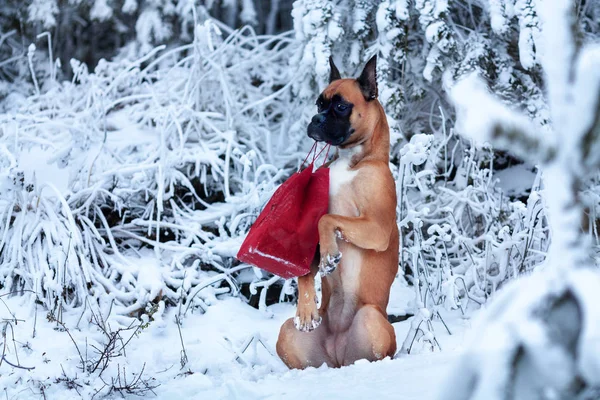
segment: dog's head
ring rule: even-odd
[[[374,121],[379,112],[380,108],[377,98],[376,65],[376,55],[368,61],[361,74],[357,79],[341,79],[340,74],[331,57],[329,59],[331,69],[329,86],[319,95],[317,101],[318,113],[313,118],[307,129],[308,136],[317,141],[322,141],[332,145],[344,148],[360,143],[372,132]]]

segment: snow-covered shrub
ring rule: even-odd
[[[450,400],[469,399],[513,399],[517,400],[536,399],[593,400],[600,397],[600,356],[598,342],[600,314],[597,309],[600,274],[586,269],[579,269],[558,280],[548,274],[536,274],[511,283],[506,288],[476,320],[468,341],[470,346],[458,363],[453,369],[442,398]]]
[[[288,133],[289,121],[295,119],[294,102],[289,90],[290,76],[286,64],[293,47],[287,35],[260,38],[248,27],[224,38],[211,20],[197,27],[192,43],[166,51],[160,46],[138,60],[101,61],[91,74],[85,65],[73,60],[74,79],[43,86],[38,94],[25,98],[16,94],[4,100],[0,122],[0,287],[7,291],[32,290],[49,310],[81,306],[87,302],[114,303],[119,313],[141,314],[149,302],[182,303],[187,306],[213,300],[215,294],[240,291],[237,272],[250,267],[236,264],[233,258],[245,232],[278,182],[297,167],[301,143]],[[37,159],[38,165],[25,165],[27,160]],[[258,280],[251,272],[245,280]]]
[[[548,241],[547,224],[543,215],[543,204],[540,194],[539,183],[535,183],[525,205],[520,200],[512,201],[506,196],[493,178],[493,153],[490,148],[479,152],[472,146],[464,150],[465,156],[457,168],[457,177],[452,180],[436,180],[433,156],[439,150],[434,148],[434,135],[415,135],[401,150],[400,162],[397,179],[399,224],[403,231],[401,257],[401,266],[418,287],[421,307],[427,307],[436,312],[439,306],[464,311],[470,301],[480,305],[507,281],[529,272],[542,262]]]
[[[475,75],[453,85],[451,91],[464,89],[465,85],[471,89],[469,99],[453,97],[460,110],[457,126],[462,125],[462,133],[479,141],[488,140],[522,155],[540,164],[544,179],[543,197],[548,207],[548,220],[551,230],[551,242],[544,268],[526,279],[515,282],[497,297],[483,314],[472,346],[455,369],[458,373],[451,379],[452,390],[444,392],[444,399],[596,399],[600,394],[600,372],[598,292],[600,285],[600,274],[597,263],[597,241],[593,234],[594,228],[587,232],[581,230],[581,223],[586,220],[585,210],[591,210],[592,224],[595,225],[596,183],[600,160],[594,150],[600,141],[598,134],[600,125],[600,45],[579,41],[574,7],[568,0],[538,5],[542,24],[538,46],[550,112],[550,122],[544,129],[521,123],[526,119],[503,107],[493,98]],[[488,125],[481,130],[466,121],[475,117],[477,108],[496,103],[496,107],[486,107]]]

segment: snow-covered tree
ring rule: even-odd
[[[458,111],[457,129],[460,133],[474,137],[478,142],[489,141],[513,151],[541,166],[544,185],[542,196],[548,208],[548,221],[551,228],[551,245],[542,270],[525,279],[515,282],[495,299],[480,319],[472,345],[456,368],[451,382],[452,390],[446,391],[445,399],[591,399],[600,397],[600,370],[598,292],[600,285],[597,252],[593,250],[592,236],[581,229],[586,204],[581,193],[591,186],[585,183],[596,179],[600,164],[596,149],[600,141],[600,45],[584,40],[574,4],[567,0],[539,4],[528,12],[539,16],[535,58],[542,68],[546,98],[550,108],[549,123],[542,127],[515,113],[491,95],[479,77],[472,76],[451,84],[450,92]],[[486,113],[484,125],[475,121],[483,120],[479,114],[483,109]],[[503,26],[498,16],[497,27]]]
[[[127,44],[126,53],[131,57],[141,56],[155,45],[188,42],[192,39],[195,25],[211,17],[221,22],[221,28],[228,30],[247,25],[254,26],[258,32],[277,33],[291,28],[288,7],[274,0],[213,0],[209,1],[187,0],[10,0],[0,5],[0,32],[15,31],[25,43],[36,42],[38,35],[44,32],[51,32],[54,56],[62,60],[63,65],[68,66],[71,57],[85,62],[92,68],[101,58],[110,59]],[[264,12],[272,7],[271,12]]]

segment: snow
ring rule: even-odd
[[[147,7],[142,12],[138,18],[135,26],[138,39],[143,47],[144,51],[150,50],[150,43],[157,42],[163,42],[171,36],[172,32],[169,26],[163,23],[159,11],[154,7]]]
[[[505,3],[507,3],[503,0],[488,0],[489,4],[489,9],[491,22],[491,26],[494,32],[498,34],[503,34],[508,28],[506,19],[510,16],[506,16]]]
[[[543,24],[541,33],[543,46],[541,52],[541,62],[548,85],[548,102],[550,106],[552,122],[552,136],[557,145],[556,156],[543,171],[545,175],[548,194],[546,199],[553,236],[553,243],[548,254],[553,269],[562,269],[577,265],[589,265],[587,242],[580,240],[580,231],[581,210],[579,206],[574,207],[575,195],[572,191],[563,189],[576,185],[577,180],[588,175],[585,164],[588,159],[585,138],[590,128],[590,116],[598,113],[596,93],[600,84],[600,76],[597,65],[600,55],[598,44],[585,45],[579,50],[570,23],[573,11],[571,3],[565,0],[558,0],[551,5],[543,2],[539,4],[541,20]]]
[[[216,398],[277,399],[306,399],[307,392],[314,392],[318,398],[328,398],[359,399],[372,398],[418,400],[435,399],[441,388],[435,384],[449,371],[456,356],[455,352],[446,352],[395,360],[387,359],[376,363],[358,362],[354,365],[337,370],[325,368],[311,368],[305,371],[292,371],[270,375],[256,382],[245,380],[230,382],[202,394]],[[180,391],[164,391],[164,397],[192,395],[197,392],[187,389]]]
[[[343,35],[344,31],[342,27],[339,22],[339,14],[334,14],[334,15],[333,19],[329,22],[327,30],[327,33],[331,41],[336,41]]]
[[[112,11],[111,7],[107,4],[107,0],[95,0],[94,4],[90,11],[90,18],[95,19],[102,21],[105,21],[112,17]]]
[[[535,67],[538,63],[535,47],[539,39],[539,28],[537,24],[537,18],[534,7],[532,5],[532,0],[518,0],[516,4],[519,15],[519,25],[520,29],[519,36],[519,59],[522,66],[527,69]]]
[[[584,377],[589,385],[598,385],[598,364],[600,333],[597,322],[600,315],[595,306],[599,299],[600,275],[595,271],[584,269],[570,270],[564,282],[557,283],[553,275],[540,270],[530,276],[511,282],[489,302],[489,306],[474,317],[472,329],[468,332],[464,342],[470,345],[460,356],[454,370],[449,376],[447,385],[460,383],[454,386],[455,390],[444,394],[443,399],[503,399],[507,392],[515,392],[515,398],[524,399],[523,395],[543,388],[549,392],[565,390],[579,376]],[[556,299],[571,290],[576,301],[583,306],[581,310],[582,333],[578,336],[578,313],[571,303],[564,308],[556,308]],[[578,348],[574,354],[569,349],[570,335],[574,335]]]
[[[580,355],[579,363],[578,367],[584,377],[590,384],[600,386],[600,324],[597,323],[600,321],[600,292],[600,275],[591,270],[582,270],[571,276],[570,286],[577,296],[582,299],[583,313],[586,317],[579,342],[578,351]]]
[[[56,18],[55,16],[59,13],[59,9],[56,0],[35,0],[27,7],[28,15],[28,20],[31,22],[42,22],[44,28],[48,29],[54,27],[56,24]]]
[[[576,95],[573,100],[573,117],[570,122],[570,127],[576,127],[585,133],[592,126],[595,115],[592,111],[596,109],[598,100],[597,94],[600,90],[600,70],[597,65],[600,65],[600,43],[595,43],[584,47],[578,56],[578,60],[576,70],[576,75],[577,79],[573,90]],[[587,150],[589,154],[598,154],[598,143],[590,144],[595,147]]]
[[[125,0],[123,5],[122,7],[122,11],[126,14],[130,14],[136,11],[138,7],[138,5],[137,0]]]
[[[500,187],[506,195],[513,196],[524,196],[531,190],[535,181],[537,174],[534,168],[527,164],[519,164],[519,165],[508,167],[500,171],[495,171],[494,176],[498,181],[498,187]]]
[[[155,258],[153,253],[147,250],[145,256],[135,261],[135,266],[137,266],[137,271],[132,271],[132,275],[136,278],[138,286],[143,289],[143,292],[147,293],[147,300],[151,301],[160,295],[163,285],[164,279],[162,274],[159,260]]]
[[[426,161],[430,153],[430,149],[433,139],[432,135],[418,134],[412,137],[409,143],[402,147],[401,151],[400,151],[402,163],[408,164],[421,165]]]
[[[540,55],[541,63],[549,83],[548,92],[548,99],[553,115],[554,124],[560,130],[567,122],[570,107],[566,107],[570,99],[569,93],[572,89],[570,84],[572,71],[571,60],[575,59],[575,44],[572,37],[573,30],[570,24],[570,13],[572,6],[571,2],[567,0],[556,0],[552,2],[538,2],[543,35],[540,41]],[[573,135],[563,138],[568,142],[575,142],[578,138]]]
[[[52,155],[48,150],[38,146],[34,146],[22,151],[19,155],[18,162],[19,167],[23,170],[26,182],[36,182],[39,184],[51,184],[58,189],[60,193],[67,193],[69,186],[69,169],[59,168],[55,163],[51,162]],[[48,191],[49,196],[53,195],[52,191]]]
[[[519,156],[533,156],[533,152],[539,152],[539,159],[543,159],[545,153],[554,143],[553,136],[548,137],[547,133],[541,129],[537,129],[529,118],[511,109],[500,101],[496,96],[492,95],[481,77],[473,73],[454,83],[448,73],[445,78],[445,82],[456,109],[457,117],[455,128],[457,133],[474,141],[477,146],[492,142],[500,148],[505,148],[510,141],[517,142],[512,144],[512,151]],[[521,147],[517,141],[522,136],[524,143]],[[505,131],[510,138],[498,133],[500,131]]]
[[[257,14],[255,9],[254,4],[251,0],[242,0],[242,10],[240,14],[240,18],[243,23],[248,24],[256,24],[257,22],[256,18]]]
[[[10,400],[26,389],[38,394],[42,387],[47,398],[68,399],[74,395],[61,380],[63,371],[80,385],[77,390],[83,398],[89,398],[97,392],[110,398],[121,398],[116,392],[110,394],[105,384],[125,369],[129,379],[144,367],[143,377],[153,386],[157,398],[243,398],[250,399],[305,398],[307,390],[317,391],[319,397],[357,399],[373,396],[380,398],[396,398],[425,400],[437,398],[443,381],[460,355],[469,322],[448,314],[444,316],[454,335],[447,335],[440,321],[434,322],[443,351],[431,352],[415,343],[412,354],[373,363],[362,361],[348,367],[333,369],[323,366],[302,371],[288,370],[278,358],[274,350],[279,328],[284,321],[295,314],[295,306],[288,304],[275,304],[262,311],[250,307],[241,299],[227,296],[211,300],[207,292],[205,313],[198,309],[182,318],[181,331],[188,363],[181,368],[182,349],[180,336],[175,319],[179,311],[177,307],[166,309],[160,304],[145,328],[123,332],[123,342],[131,339],[124,350],[126,355],[117,355],[102,374],[81,372],[78,352],[69,335],[73,337],[84,357],[94,358],[97,354],[94,346],[101,349],[105,341],[99,329],[89,322],[100,315],[113,330],[137,322],[133,319],[110,314],[110,307],[91,306],[86,310],[64,312],[63,316],[66,326],[78,327],[65,332],[55,323],[46,320],[46,311],[31,304],[30,295],[2,297],[4,307],[0,311],[3,322],[18,317],[19,323],[10,323],[17,343],[16,354],[12,346],[8,347],[6,359],[14,363],[18,359],[20,365],[36,367],[32,371],[10,368],[3,362],[0,386],[5,388],[5,394]],[[415,292],[395,283],[390,309],[394,312],[405,309]],[[407,336],[413,316],[404,321],[393,324],[399,342]],[[153,261],[146,259],[137,262],[141,266]]]
[[[425,32],[425,36],[428,42],[431,43],[435,43],[436,40],[439,36],[445,25],[443,21],[437,21],[428,25]]]
[[[395,13],[396,17],[400,20],[404,20],[408,18],[409,14],[408,6],[408,2],[404,0],[398,0],[394,2],[395,8]]]

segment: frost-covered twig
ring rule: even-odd
[[[14,328],[11,321],[3,321],[4,325],[1,332],[2,334],[2,352],[0,355],[0,367],[2,364],[2,362],[6,362],[9,365],[15,368],[26,370],[31,370],[35,369],[35,366],[31,367],[22,366],[18,356],[14,334]],[[7,331],[10,327],[12,339],[14,347],[14,355],[16,359],[16,363],[11,362],[7,358],[7,344],[8,342]]]

